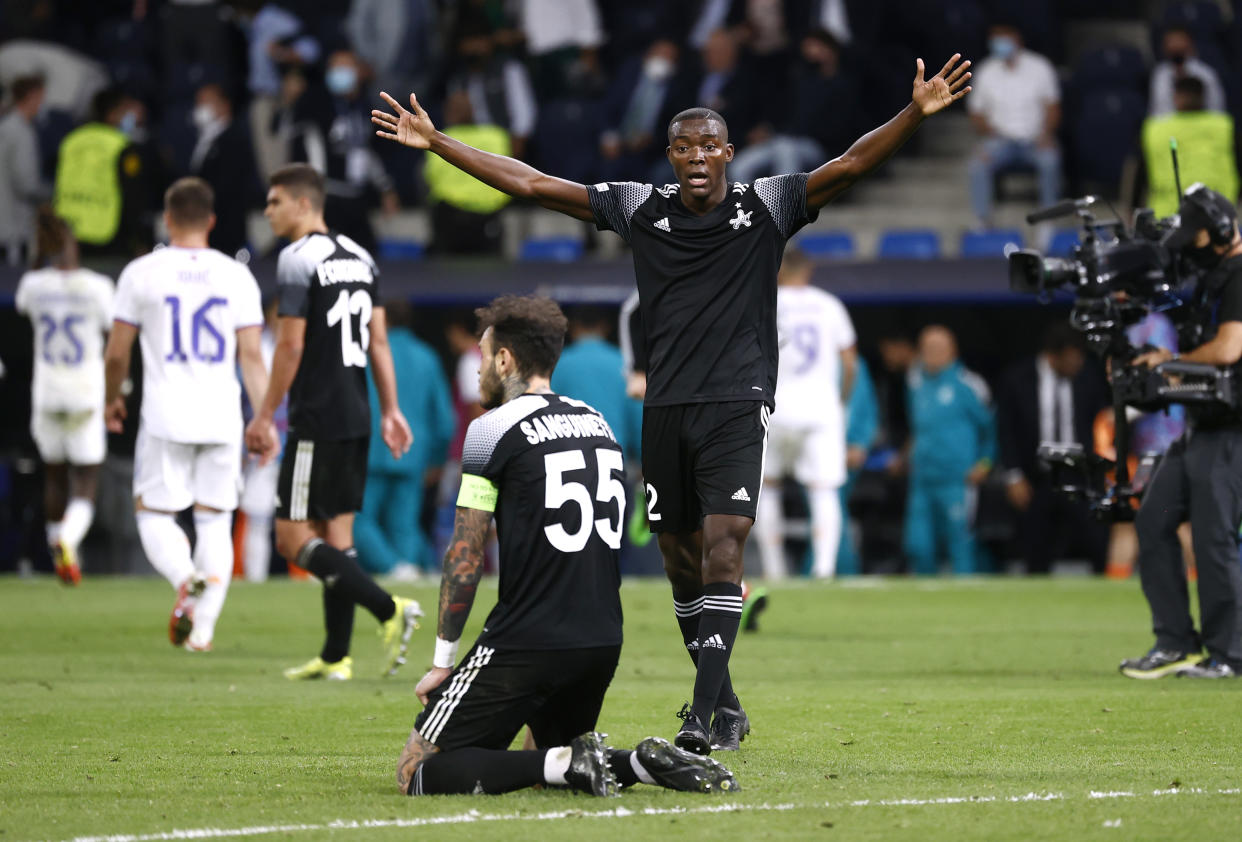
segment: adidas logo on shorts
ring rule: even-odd
[[[714,634],[700,643],[703,648],[714,648],[724,650],[727,648],[719,634]]]
[[[667,216],[659,220],[654,223],[654,227],[666,232],[671,232],[671,230]]]
[[[751,499],[744,487],[740,488],[733,494],[731,499],[735,501],[751,502]]]

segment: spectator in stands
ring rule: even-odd
[[[921,575],[936,574],[940,558],[947,556],[954,574],[978,573],[976,544],[972,529],[978,487],[987,477],[994,457],[996,428],[987,387],[982,378],[959,363],[955,335],[943,326],[933,325],[921,331],[918,344],[919,358],[911,373],[909,394],[911,433],[909,452],[909,478],[904,545],[912,572]]]
[[[110,268],[105,261],[115,258],[129,259],[150,249],[152,233],[147,217],[149,197],[149,165],[135,141],[142,137],[141,129],[144,110],[141,104],[114,87],[98,92],[92,103],[92,120],[68,134],[60,146],[54,192],[55,211],[71,225],[82,250],[83,262],[90,266],[93,260],[101,270]]]
[[[967,104],[971,120],[981,140],[970,163],[969,174],[971,205],[980,227],[991,226],[993,178],[1000,171],[1014,167],[1033,167],[1037,172],[1041,205],[1052,204],[1060,196],[1061,158],[1056,133],[1061,117],[1059,84],[1055,69],[1048,59],[1023,47],[1019,30],[1010,24],[996,24],[989,29],[989,58],[978,65],[971,83],[974,90]]]
[[[399,459],[394,459],[377,434],[372,436],[363,506],[353,528],[360,564],[372,573],[390,575],[401,581],[417,580],[436,566],[429,538],[422,532],[419,521],[427,473],[443,468],[455,423],[447,381],[436,353],[410,330],[410,307],[401,300],[385,302],[390,325],[389,336],[397,382],[400,407],[411,427],[415,444]],[[373,433],[378,433],[380,417],[378,397],[372,378],[368,376]]]
[[[1170,138],[1176,138],[1181,182],[1184,187],[1200,181],[1233,201],[1237,201],[1239,189],[1234,122],[1230,114],[1205,109],[1205,85],[1199,77],[1185,74],[1174,82],[1174,111],[1159,117],[1148,117],[1143,126],[1142,140],[1148,185],[1148,205],[1161,217],[1176,213],[1180,202],[1170,152]]]
[[[542,101],[573,95],[589,95],[597,93],[602,89],[604,81],[598,58],[598,49],[605,40],[595,0],[522,0],[520,18],[532,67],[535,88]]]
[[[525,158],[527,141],[536,127],[537,107],[533,88],[524,64],[503,48],[504,36],[497,34],[486,16],[480,14],[462,15],[454,36],[455,56],[459,64],[448,85],[450,91],[463,90],[469,98],[474,120],[479,124],[499,126],[509,132],[511,155],[517,158]]]
[[[363,94],[362,66],[356,54],[349,50],[337,50],[329,56],[324,78],[328,93],[327,101],[305,95],[294,105],[293,160],[307,162],[325,177],[326,202],[325,219],[330,227],[351,238],[371,252],[376,251],[376,239],[369,215],[377,194],[383,214],[392,217],[399,209],[399,200],[390,177],[374,148],[368,104]]]
[[[1201,81],[1204,87],[1203,107],[1211,111],[1227,111],[1226,98],[1220,78],[1212,67],[1199,59],[1193,35],[1187,27],[1173,26],[1165,30],[1161,44],[1162,59],[1154,68],[1151,76],[1148,108],[1150,117],[1160,117],[1176,110],[1175,95],[1175,83],[1178,79],[1192,77]]]
[[[849,501],[855,483],[878,436],[879,409],[875,389],[866,360],[858,354],[854,386],[851,391],[846,409],[846,480],[840,489],[840,503],[843,519],[843,527],[837,557],[836,571],[838,576],[858,575],[863,572],[858,549],[858,537],[850,515]]]
[[[727,120],[731,140],[741,147],[749,140],[749,134],[758,121],[760,90],[754,77],[742,67],[737,37],[726,29],[717,29],[709,35],[701,51],[699,68],[687,75],[681,84],[683,90],[681,100],[715,110]]]
[[[1081,333],[1060,319],[1047,330],[1039,353],[1016,364],[1004,375],[997,396],[999,455],[1006,482],[1008,500],[1018,515],[1018,536],[1028,574],[1048,574],[1054,560],[1078,553],[1089,559],[1096,574],[1105,571],[1109,532],[1107,526],[1092,519],[1086,502],[1072,501],[1053,490],[1050,475],[1036,454],[1043,444],[1082,447],[1087,453],[1094,450],[1093,424],[1099,411],[1110,406],[1110,394],[1098,367],[1087,365],[1085,343]]]
[[[612,429],[620,446],[627,457],[637,458],[640,441],[642,410],[641,403],[627,396],[623,357],[619,348],[607,339],[610,321],[609,314],[600,307],[580,306],[569,311],[569,340],[553,373],[551,384],[554,392],[586,402],[601,413]]]
[[[344,29],[354,52],[365,57],[374,74],[378,89],[403,91],[428,89],[438,73],[443,59],[443,51],[438,32],[441,15],[435,0],[352,0]]]
[[[319,43],[308,31],[302,19],[282,5],[254,0],[233,0],[234,6],[243,19],[250,20],[245,29],[248,41],[249,76],[247,85],[251,95],[250,120],[253,148],[260,175],[263,179],[289,161],[289,152],[284,139],[277,132],[276,116],[282,104],[282,70],[291,67],[301,68],[319,61],[321,52]]]
[[[682,108],[675,95],[674,76],[677,70],[679,51],[677,45],[665,38],[654,42],[643,55],[632,57],[621,65],[611,85],[602,110],[608,122],[600,136],[600,150],[603,161],[603,180],[665,180],[667,173],[664,151],[667,145],[665,133],[669,120]],[[650,179],[657,164],[659,175]]]
[[[33,253],[36,209],[38,204],[46,198],[46,188],[40,181],[41,170],[36,132],[33,124],[44,100],[44,82],[40,76],[22,76],[11,83],[11,108],[0,120],[0,262],[15,266],[26,264]]]
[[[439,253],[460,254],[494,253],[500,250],[502,229],[499,213],[510,201],[510,197],[452,166],[438,156],[428,155],[425,160],[424,177],[429,189],[433,230],[433,249]],[[509,155],[511,151],[509,134],[500,126],[475,123],[470,97],[465,90],[460,89],[450,94],[445,105],[445,134],[478,149],[501,155]]]
[[[908,440],[910,431],[908,406],[909,380],[910,372],[917,361],[918,351],[914,344],[905,334],[892,333],[879,339],[878,348],[881,364],[881,371],[876,381],[877,398],[880,409],[880,439],[888,448],[903,449]]]
[[[841,52],[836,40],[826,30],[816,30],[804,38],[801,44],[801,60],[795,64],[791,80],[786,87],[789,96],[776,121],[773,134],[761,142],[749,145],[738,151],[732,165],[732,173],[738,181],[749,182],[762,175],[802,172],[844,151],[859,134],[854,116],[858,111],[859,100],[856,80],[841,69]]]
[[[198,136],[190,161],[190,173],[204,179],[214,190],[217,222],[209,235],[209,245],[233,257],[247,246],[247,213],[260,205],[261,188],[252,152],[250,134],[242,124],[234,120],[232,103],[224,89],[213,83],[202,86],[196,93],[193,120],[198,131]]]

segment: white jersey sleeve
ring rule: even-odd
[[[122,272],[118,279],[116,293],[113,300],[113,319],[140,328],[143,324],[140,281],[134,270],[134,264],[130,263]]]
[[[248,268],[238,263],[238,289],[235,295],[230,296],[234,322],[237,330],[249,327],[262,327],[264,323],[261,294],[256,280]]]

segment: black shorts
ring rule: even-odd
[[[321,440],[301,439],[290,433],[283,452],[277,489],[275,518],[296,521],[327,521],[341,514],[360,511],[362,504],[367,472],[369,437],[340,440]]]
[[[467,747],[507,750],[523,726],[529,725],[538,748],[567,745],[572,739],[594,728],[619,659],[621,646],[566,650],[500,650],[476,644],[447,679],[430,694],[428,704],[416,719],[415,730],[444,752]]]
[[[651,532],[681,533],[697,531],[707,514],[730,514],[754,518],[762,479],[769,411],[765,403],[758,401],[725,402],[644,407],[642,434],[642,463]]]

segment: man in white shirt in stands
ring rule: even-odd
[[[813,265],[804,253],[792,246],[786,250],[778,277],[777,318],[780,337],[780,356],[774,412],[771,418],[764,472],[764,488],[757,505],[755,525],[766,579],[779,579],[787,575],[780,482],[790,475],[806,488],[811,513],[813,574],[816,578],[831,578],[834,574],[843,520],[838,491],[846,479],[844,406],[852,389],[857,367],[856,337],[852,322],[843,304],[833,295],[810,284]]]
[[[1059,198],[1061,181],[1061,156],[1055,135],[1061,118],[1059,81],[1053,64],[1043,56],[1023,48],[1021,34],[1015,26],[1003,22],[989,28],[989,58],[977,66],[972,84],[974,94],[967,103],[971,121],[981,138],[969,166],[969,180],[972,209],[980,227],[991,226],[993,179],[998,171],[1014,167],[1032,167],[1037,171],[1040,205],[1050,205]]]
[[[149,562],[178,590],[169,629],[171,643],[193,651],[209,651],[233,571],[232,514],[238,505],[243,427],[237,366],[252,405],[260,405],[267,388],[268,376],[259,347],[263,318],[258,284],[245,266],[206,245],[214,221],[212,189],[205,181],[194,177],[177,180],[165,194],[164,221],[170,235],[170,245],[130,262],[119,277],[113,328],[105,354],[107,424],[118,431],[127,412],[121,391],[134,341],[140,339],[143,358],[143,395],[134,464],[134,496],[139,535]],[[174,516],[192,505],[196,537],[194,552]],[[276,456],[275,449],[262,455],[265,462]]]

